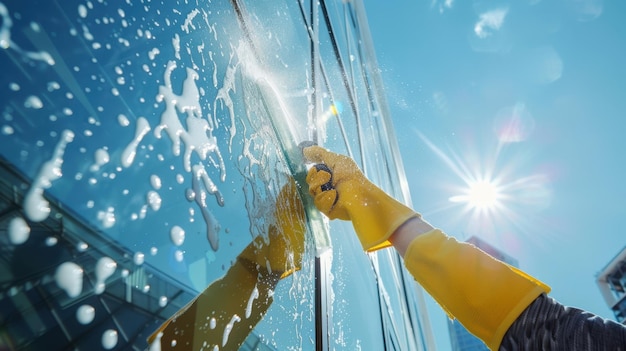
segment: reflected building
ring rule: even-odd
[[[457,351],[489,351],[488,347],[483,342],[468,331],[456,320],[448,319],[448,326],[452,350]],[[472,236],[466,241],[475,246],[493,257],[514,267],[518,267],[518,261],[512,257],[499,250],[483,240],[475,236]]]
[[[596,275],[596,282],[607,305],[614,314],[616,321],[626,325],[626,246]]]
[[[235,296],[244,297],[237,313],[213,316],[209,310],[200,328],[219,330],[220,338],[206,341],[205,349],[282,350],[376,349],[397,350],[431,350],[434,344],[421,289],[404,269],[401,258],[391,249],[364,254],[349,222],[329,222],[313,208],[302,178],[306,171],[298,144],[308,140],[352,157],[371,180],[393,196],[410,205],[406,179],[388,109],[362,2],[344,1],[268,1],[220,0],[178,3],[81,1],[65,2],[0,2],[0,62],[3,68],[0,85],[0,350],[146,350],[147,337],[204,289],[223,279],[255,240],[264,241],[280,223],[280,192],[295,179],[307,222],[303,248],[290,241],[283,246],[290,267],[267,264],[269,270],[296,272],[280,278],[265,309],[258,309],[257,285],[249,291],[226,286],[217,300],[225,303]],[[237,329],[248,320],[255,320],[250,330]],[[176,348],[175,342],[161,348]]]

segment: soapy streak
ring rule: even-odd
[[[214,251],[217,251],[219,239],[218,234],[220,226],[217,220],[209,210],[206,204],[206,200],[207,194],[200,182],[206,176],[206,180],[210,180],[203,167],[200,164],[198,167],[194,166],[194,173],[192,179],[192,187],[194,194],[194,200],[200,208],[202,215],[207,227],[207,237],[211,246]],[[206,182],[204,185],[211,194],[215,194],[218,199],[218,201],[223,207],[223,198],[215,186],[211,187],[212,181],[208,186]]]
[[[136,150],[140,142],[151,129],[149,124],[145,118],[139,117],[137,121],[137,125],[134,138],[131,142],[125,149],[122,154],[121,159],[122,165],[126,168],[130,167],[132,164],[136,155]]]
[[[24,212],[30,221],[39,222],[45,220],[49,215],[51,210],[48,201],[43,197],[44,190],[51,187],[53,181],[59,179],[62,175],[61,167],[63,163],[63,157],[67,143],[73,142],[74,134],[71,130],[64,130],[59,141],[54,150],[52,158],[43,164],[25,196],[23,203]]]
[[[180,155],[181,140],[184,144],[185,148],[183,159],[185,171],[191,172],[191,155],[194,151],[202,160],[206,160],[209,153],[214,153],[219,161],[221,176],[221,180],[225,181],[226,175],[224,162],[217,144],[217,140],[212,134],[214,127],[213,122],[202,117],[202,110],[200,104],[200,95],[199,90],[195,82],[199,77],[197,72],[190,68],[186,68],[186,77],[183,83],[183,90],[181,95],[174,94],[172,86],[171,75],[176,66],[176,62],[169,60],[164,75],[164,85],[160,86],[156,101],[165,103],[165,109],[162,114],[160,124],[155,128],[154,133],[157,138],[161,138],[164,129],[172,142],[172,151],[175,156]],[[187,114],[186,122],[187,128],[184,128],[178,116],[178,112]]]
[[[12,41],[10,31],[13,24],[12,20],[9,14],[8,10],[4,4],[0,2],[0,17],[2,17],[2,27],[0,27],[0,48],[5,49],[12,49],[20,54],[25,56],[33,60],[38,60],[46,63],[52,66],[56,63],[55,62],[51,55],[47,52],[43,51],[39,52],[35,52],[23,50],[18,44]]]

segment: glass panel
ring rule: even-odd
[[[421,349],[424,322],[419,315],[421,297],[392,250],[365,255],[348,222],[326,222],[311,206],[304,182],[305,169],[299,145],[303,141],[316,141],[332,150],[352,156],[374,182],[401,199],[405,183],[376,70],[361,7],[350,2],[289,1],[285,0],[185,2],[175,4],[127,1],[114,4],[98,1],[0,3],[0,62],[5,72],[0,77],[0,285],[0,347],[37,350],[66,347],[145,350],[150,336],[166,349],[184,346],[195,349],[295,350],[372,348]]]
[[[0,323],[8,328],[9,341],[18,348],[42,349],[47,345],[101,345],[108,349],[146,348],[146,338],[164,321],[188,303],[199,291],[204,293],[187,308],[195,314],[196,329],[206,326],[206,346],[228,347],[249,337],[248,347],[256,342],[280,349],[313,347],[313,260],[303,242],[288,236],[304,223],[299,196],[294,190],[281,144],[269,120],[273,107],[259,87],[260,57],[242,30],[241,16],[229,1],[215,1],[201,5],[186,3],[171,7],[159,3],[51,2],[37,3],[37,11],[31,11],[33,2],[0,4],[2,49],[0,62],[7,72],[0,77],[1,149],[3,171],[14,178],[4,182],[2,227],[8,234],[2,248],[11,254],[2,263],[5,312]],[[157,335],[173,345],[189,341],[180,335],[187,312],[172,322],[180,336]],[[303,60],[278,55],[266,65],[280,71],[282,65],[302,66]],[[302,42],[301,37],[275,37],[274,45],[293,48]],[[291,78],[302,83],[294,97],[306,100],[306,74]],[[278,17],[298,20],[285,8]],[[265,316],[264,323],[250,335],[250,328]],[[271,47],[255,48],[271,53]],[[287,328],[291,333],[276,333]],[[280,81],[293,88],[285,78]],[[289,275],[295,266],[299,271]]]
[[[391,249],[382,250],[368,255],[363,252],[351,226],[333,222],[330,229],[333,234],[333,263],[332,267],[334,302],[333,307],[333,340],[337,347],[355,349],[364,344],[389,349],[425,349],[423,323],[417,314],[418,305],[423,305],[417,286],[407,274],[397,254]],[[335,51],[337,41],[325,36],[320,38],[321,53],[326,74],[329,81],[337,82],[337,77],[343,77],[349,82],[343,85],[336,84],[326,93],[336,101],[343,99],[349,102],[337,119],[329,119],[327,147],[340,151],[344,142],[343,153],[351,152],[353,157],[371,180],[398,198],[403,200],[403,193],[398,190],[404,175],[397,167],[391,146],[395,142],[387,129],[388,124],[385,120],[386,107],[377,94],[376,72],[371,70],[371,63],[367,62],[368,39],[362,36],[357,8],[349,4],[329,3],[326,14],[330,23],[320,21],[321,33],[337,33],[338,38],[346,41],[339,46],[342,50]],[[381,330],[380,334],[371,332],[367,335],[361,330]],[[373,310],[381,314],[380,319],[372,317]],[[352,302],[358,296],[359,305]],[[346,134],[339,134],[342,126]]]

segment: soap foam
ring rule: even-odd
[[[63,163],[63,157],[66,145],[72,141],[74,137],[74,133],[68,130],[64,130],[60,139],[54,150],[52,158],[43,164],[25,196],[23,204],[24,211],[28,219],[35,222],[39,222],[44,220],[49,216],[50,212],[49,202],[43,196],[44,190],[50,188],[53,181],[62,177],[61,167]]]
[[[101,294],[105,289],[105,280],[112,276],[116,269],[117,263],[112,259],[108,257],[103,257],[98,260],[96,265],[95,274],[96,275],[95,292],[97,294]]]
[[[14,217],[9,223],[8,229],[9,241],[14,245],[18,245],[22,244],[28,240],[30,233],[30,228],[26,222],[22,217]]]
[[[77,309],[76,313],[76,317],[79,323],[86,325],[90,323],[94,320],[95,316],[95,310],[93,306],[89,305],[82,305]]]
[[[65,262],[58,266],[55,275],[55,279],[58,286],[65,291],[70,298],[74,298],[80,295],[82,291],[83,281],[83,269],[75,263],[71,262]]]

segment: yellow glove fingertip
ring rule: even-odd
[[[327,191],[322,192],[315,196],[314,201],[315,206],[317,207],[319,211],[325,214],[330,218],[330,213],[334,206],[336,202],[338,195],[336,189],[332,189]]]
[[[302,151],[304,156],[307,161],[315,163],[323,163],[326,155],[329,153],[327,150],[319,146],[315,145],[304,148]]]
[[[328,184],[332,178],[331,174],[325,171],[316,171],[315,168],[312,168],[308,175],[306,180],[309,186],[309,193],[313,196],[315,196],[323,191],[323,185]]]

